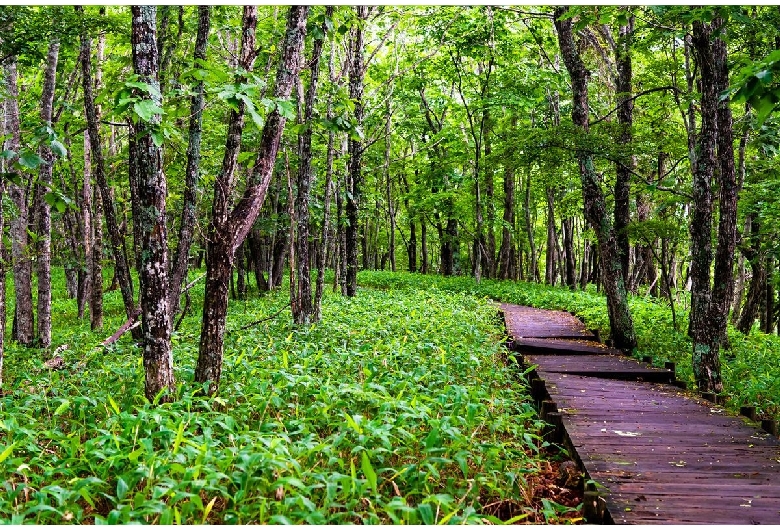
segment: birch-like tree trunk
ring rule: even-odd
[[[136,197],[138,202],[136,210],[140,216],[137,221],[140,252],[138,269],[143,341],[143,360],[145,372],[145,395],[151,402],[159,396],[162,401],[170,401],[175,388],[168,300],[169,281],[166,215],[167,181],[162,168],[162,150],[154,141],[152,135],[160,125],[161,117],[159,113],[153,113],[149,122],[139,118],[131,134],[135,134],[135,158],[129,159],[137,179]],[[151,101],[155,107],[162,107],[162,99],[159,90],[159,60],[156,39],[156,6],[132,6],[132,30],[133,68],[140,81],[150,86],[150,91],[138,91],[136,95],[143,101]]]
[[[52,319],[51,306],[51,207],[44,197],[51,186],[54,160],[54,155],[50,147],[44,142],[40,148],[40,155],[43,161],[39,169],[39,181],[36,187],[37,192],[35,203],[37,211],[38,230],[37,255],[38,294],[37,298],[38,324],[37,336],[39,345],[44,348],[48,348],[51,344]],[[41,121],[47,128],[52,126],[53,107],[56,82],[56,75],[60,43],[55,37],[49,45],[46,68],[44,74],[40,113]]]

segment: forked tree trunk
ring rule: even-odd
[[[591,155],[586,149],[579,149],[577,155],[579,162],[585,217],[594,229],[598,240],[600,254],[602,281],[607,300],[611,332],[614,343],[617,348],[628,350],[635,348],[637,343],[632,319],[628,305],[626,286],[622,274],[620,256],[612,221],[606,207],[606,202]],[[580,56],[573,37],[573,20],[559,20],[566,12],[568,8],[555,8],[555,25],[563,59],[571,78],[573,97],[572,118],[575,126],[587,133],[589,129],[588,118],[589,111],[587,82],[589,74]]]
[[[243,123],[243,111],[239,119],[231,114],[228,139],[222,173],[217,178],[211,226],[209,232],[210,241],[207,257],[207,273],[200,347],[195,373],[196,382],[207,383],[209,394],[217,392],[221,374],[227,306],[227,288],[236,249],[245,239],[256,219],[264,202],[271,181],[274,166],[286,120],[276,108],[267,115],[250,181],[237,205],[230,211],[229,204]],[[291,6],[288,13],[287,28],[281,48],[281,57],[277,73],[273,98],[286,100],[290,95],[301,67],[308,6]],[[245,70],[250,71],[254,55],[254,30],[257,19],[256,7],[246,6],[244,12],[242,47],[241,57]]]
[[[725,338],[727,313],[729,305],[730,284],[733,280],[733,257],[736,235],[736,186],[732,132],[732,119],[728,101],[719,102],[719,94],[726,89],[728,82],[726,46],[720,37],[713,40],[713,34],[725,32],[723,19],[716,18],[711,25],[697,21],[693,23],[693,42],[701,74],[702,95],[701,100],[702,129],[699,139],[697,163],[693,178],[693,217],[691,225],[692,277],[690,334],[693,340],[693,366],[695,379],[700,390],[721,392],[722,388],[719,352]],[[710,181],[718,175],[720,210],[714,284],[710,283],[710,269],[712,261],[711,235],[713,202]],[[715,154],[716,145],[718,149],[717,160]]]
[[[140,252],[138,273],[140,286],[141,324],[143,336],[143,360],[145,372],[145,396],[151,401],[158,397],[163,401],[172,401],[175,387],[171,341],[171,323],[168,304],[169,284],[166,214],[167,182],[162,167],[162,150],[154,142],[152,134],[161,122],[161,114],[154,114],[148,122],[141,119],[134,126],[136,159],[129,159],[137,179],[137,211],[140,215],[137,223]],[[161,107],[162,103],[159,91],[159,60],[156,39],[156,6],[132,6],[132,31],[133,67],[141,82],[153,88],[148,92],[138,92],[135,96]]]

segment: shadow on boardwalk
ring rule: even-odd
[[[567,445],[589,479],[584,508],[588,521],[626,524],[671,523],[780,524],[780,441],[742,417],[730,416],[719,406],[682,391],[675,384],[673,369],[659,369],[623,356],[620,352],[600,344],[578,319],[568,313],[502,304],[511,349],[520,354],[525,365],[537,367],[532,374],[532,391],[544,419],[551,424],[550,440]]]

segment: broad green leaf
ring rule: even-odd
[[[53,416],[58,416],[66,411],[69,407],[71,403],[70,400],[66,399],[54,410]]]
[[[370,488],[376,495],[377,491],[377,475],[372,466],[369,458],[365,450],[362,454],[361,468],[363,472],[367,479]]]
[[[5,448],[0,455],[0,463],[1,463],[7,459],[12,453],[17,444],[15,442]]]
[[[18,160],[19,164],[24,167],[28,169],[36,169],[45,161],[36,153],[28,149],[24,149],[21,153]]]
[[[155,115],[163,114],[163,109],[156,105],[153,100],[146,99],[144,100],[138,101],[133,104],[133,108],[136,115],[145,122],[150,122]]]
[[[122,477],[118,477],[117,481],[116,492],[117,496],[117,500],[121,501],[125,496],[128,490],[128,485]]]
[[[57,140],[53,140],[50,145],[52,152],[59,157],[63,158],[67,156],[67,150],[63,144]]]

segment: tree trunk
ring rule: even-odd
[[[529,271],[528,275],[529,281],[539,281],[539,276],[537,258],[537,253],[534,235],[534,229],[531,214],[531,176],[529,171],[526,180],[524,199],[525,226],[529,245]]]
[[[775,292],[773,279],[774,277],[774,259],[770,256],[766,256],[766,271],[765,294],[765,316],[762,323],[762,331],[767,334],[773,333],[775,325]]]
[[[357,289],[358,250],[358,215],[360,196],[362,189],[362,177],[361,164],[363,148],[362,141],[358,138],[349,138],[349,155],[346,206],[347,225],[346,230],[346,292],[349,297],[355,296]],[[353,123],[358,127],[362,126],[364,112],[362,99],[363,95],[365,67],[364,62],[364,25],[369,13],[369,8],[365,6],[355,6],[358,23],[354,26],[351,47],[352,56],[350,60],[349,81],[349,95],[354,104]]]
[[[746,300],[740,316],[736,325],[737,329],[744,334],[748,334],[752,328],[757,315],[761,299],[765,291],[763,287],[766,281],[766,270],[764,267],[764,256],[758,253],[758,243],[756,234],[753,248],[748,254],[748,258],[752,272],[752,276],[749,286]],[[758,227],[755,221],[753,226]]]
[[[148,122],[140,118],[131,132],[136,140],[135,153],[138,158],[129,160],[137,178],[138,222],[139,231],[136,235],[140,240],[139,275],[141,315],[141,325],[143,336],[143,360],[145,372],[145,394],[148,400],[153,401],[158,397],[162,401],[172,401],[175,387],[171,341],[171,321],[168,302],[169,282],[166,213],[167,183],[162,167],[162,149],[154,143],[152,135],[159,126],[162,115],[154,113]],[[135,95],[159,107],[163,106],[159,90],[159,60],[156,39],[156,6],[132,6],[132,30],[133,68],[140,81],[153,88],[148,92],[139,92]]]
[[[81,61],[85,114],[91,149],[92,161],[92,170],[101,195],[106,224],[109,235],[112,255],[115,263],[114,273],[119,285],[127,318],[134,318],[137,313],[134,302],[133,287],[124,241],[117,222],[111,191],[106,180],[105,167],[99,130],[99,119],[94,101],[91,67],[91,46],[89,37],[84,32],[81,37]],[[140,332],[134,332],[133,338],[140,338]],[[83,10],[77,5],[78,12],[83,15]]]
[[[428,274],[429,270],[428,243],[427,245],[427,225],[425,219],[421,218],[420,224],[421,238],[421,261],[420,272],[423,274]]]
[[[286,120],[276,107],[266,118],[259,144],[258,152],[248,185],[238,203],[232,210],[228,210],[228,203],[233,185],[233,176],[240,144],[241,131],[243,127],[243,111],[234,118],[232,110],[229,129],[228,144],[232,148],[226,150],[222,174],[218,176],[216,185],[207,264],[207,274],[200,347],[195,373],[196,382],[209,383],[209,393],[214,394],[218,389],[221,372],[224,343],[223,339],[227,312],[227,287],[235,250],[242,243],[258,216],[268,191],[273,173],[273,169]],[[287,99],[290,95],[301,67],[303,48],[308,10],[308,6],[291,6],[288,13],[287,27],[282,46],[273,97],[277,99]],[[241,56],[244,69],[250,72],[254,55],[254,30],[257,19],[256,7],[246,6],[244,12],[243,35]]]
[[[12,243],[12,254],[15,300],[15,309],[12,332],[12,338],[24,346],[32,346],[34,341],[34,323],[32,293],[32,263],[29,255],[28,240],[28,190],[10,182],[9,187],[9,195],[17,210],[17,217],[11,220],[9,231]],[[10,136],[8,148],[19,154],[21,146],[21,126],[19,110],[19,97],[17,81],[17,69],[15,61],[6,65],[6,88],[7,92],[6,109],[6,132]]]
[[[36,188],[38,192],[35,202],[37,207],[38,225],[37,273],[38,277],[38,298],[37,302],[38,316],[38,343],[41,347],[48,348],[51,344],[51,287],[51,211],[49,203],[44,199],[44,195],[51,186],[54,155],[50,148],[44,143],[41,147],[41,156],[44,160],[39,169],[39,182]],[[56,73],[60,46],[59,41],[55,38],[50,42],[47,58],[47,65],[44,75],[40,114],[41,120],[46,126],[51,127],[52,122],[54,95],[56,83]]]
[[[556,279],[556,254],[557,240],[555,226],[554,197],[554,190],[550,187],[546,188],[547,210],[547,230],[546,253],[545,276],[545,283],[549,285],[555,285]]]
[[[514,207],[515,199],[515,174],[514,169],[510,166],[505,166],[503,188],[504,193],[503,216],[502,237],[499,252],[499,257],[498,278],[506,280],[510,279],[514,276],[513,271],[513,252],[514,244],[512,236],[512,228],[515,224],[515,211]]]
[[[615,54],[617,74],[616,90],[617,94],[617,114],[620,131],[618,138],[618,145],[625,147],[631,144],[633,137],[633,111],[634,101],[632,97],[632,68],[631,49],[634,27],[634,16],[629,16],[627,25],[620,27]],[[629,160],[625,160],[617,163],[616,172],[614,215],[615,221],[615,234],[624,282],[628,283],[630,249],[628,233],[628,227],[630,220],[630,183],[631,171],[635,166],[635,159],[632,155]]]
[[[308,62],[310,66],[310,80],[305,94],[304,113],[301,120],[305,128],[298,136],[298,147],[299,165],[297,177],[297,194],[295,200],[295,211],[297,218],[297,232],[294,226],[291,231],[296,237],[290,244],[295,247],[295,257],[297,277],[297,291],[291,305],[294,323],[308,325],[312,320],[316,320],[316,313],[312,298],[311,273],[311,260],[309,250],[310,228],[310,214],[309,207],[312,183],[314,178],[312,168],[312,133],[314,106],[317,89],[322,51],[327,27],[323,21],[321,29],[324,38],[314,40],[311,57]],[[303,96],[302,83],[299,78],[299,95]]]
[[[627,299],[627,291],[621,271],[620,255],[611,220],[607,210],[605,200],[591,154],[584,149],[579,149],[577,155],[579,162],[585,216],[595,231],[598,239],[604,290],[606,294],[611,331],[615,347],[626,350],[636,348],[636,337]],[[567,8],[555,8],[555,23],[563,59],[571,78],[573,97],[572,118],[575,126],[587,134],[589,128],[588,119],[589,110],[587,84],[589,73],[580,57],[573,39],[571,18],[564,21],[558,19],[566,12]]]
[[[199,193],[198,184],[201,152],[203,110],[205,105],[205,86],[203,80],[198,80],[195,86],[190,105],[189,137],[187,151],[181,222],[178,235],[178,244],[171,263],[169,302],[170,319],[172,323],[178,311],[180,304],[180,292],[187,273],[189,261],[189,252],[192,243],[196,217],[197,201]],[[210,29],[210,6],[198,6],[198,26],[194,52],[194,61],[196,68],[199,61],[206,61],[207,53],[208,36]]]
[[[566,285],[572,290],[576,290],[576,266],[574,254],[574,236],[573,229],[574,225],[572,216],[562,220],[563,241],[564,246],[565,278]]]
[[[719,353],[720,347],[725,335],[729,288],[728,284],[732,281],[736,218],[736,187],[733,152],[731,115],[727,101],[719,106],[718,95],[726,88],[727,78],[725,43],[719,38],[712,42],[713,32],[724,30],[721,19],[715,19],[711,25],[696,21],[693,25],[693,42],[701,74],[701,112],[702,128],[699,138],[697,162],[693,178],[693,217],[691,225],[692,280],[690,334],[693,340],[693,363],[694,375],[700,390],[721,392],[722,388]],[[712,261],[711,237],[713,204],[711,182],[717,172],[719,176],[720,192],[720,215],[715,263],[715,280],[713,287],[710,282],[710,269]],[[717,161],[715,154],[716,144],[719,152]]]
[[[94,233],[92,229],[93,213],[92,200],[93,196],[92,187],[92,160],[90,146],[89,130],[84,130],[84,165],[81,209],[81,241],[83,246],[79,250],[79,258],[83,258],[83,263],[80,262],[77,303],[77,312],[79,320],[84,318],[85,307],[92,301],[92,277],[94,273],[92,265]],[[92,313],[89,317],[92,321]]]
[[[4,394],[3,383],[3,373],[5,338],[6,320],[6,250],[4,238],[0,237],[0,394]],[[4,207],[5,201],[6,179],[0,179],[0,236],[5,235],[5,211]],[[7,100],[2,107],[3,111],[3,118],[0,122],[0,135],[5,136],[8,131],[6,126],[7,110]],[[6,173],[7,169],[7,161],[4,159],[0,159],[0,172]]]

